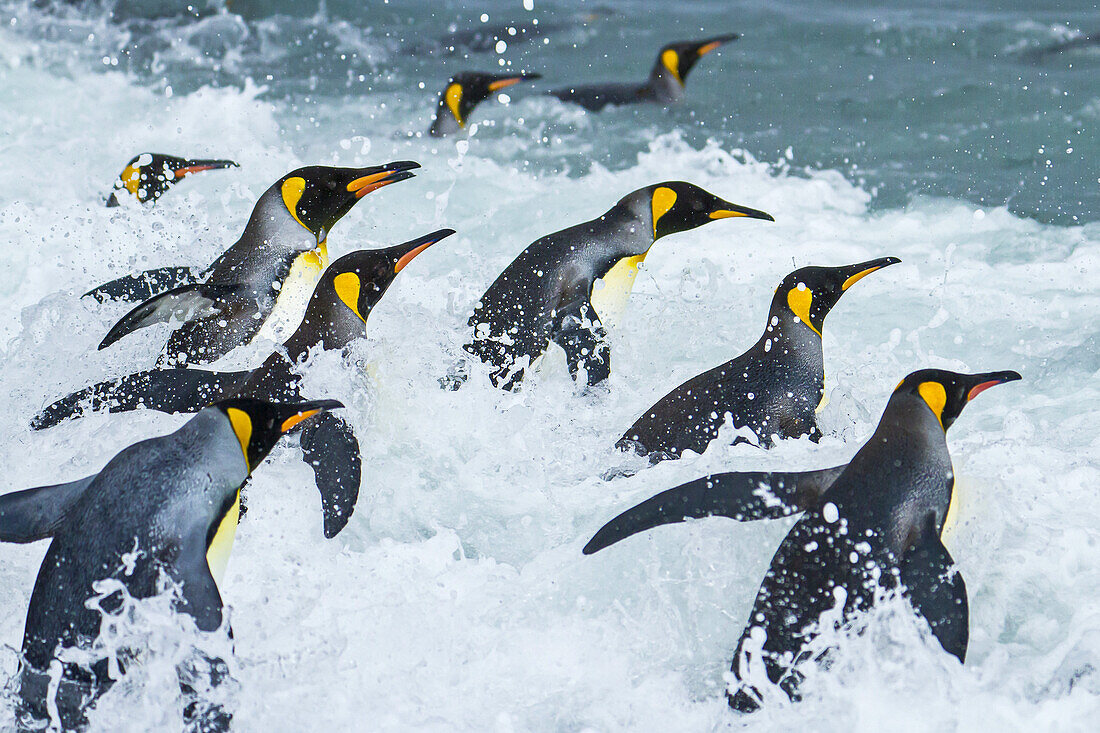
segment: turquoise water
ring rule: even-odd
[[[1096,4],[945,3],[886,8],[869,3],[626,3],[416,2],[233,3],[187,15],[169,2],[61,4],[1,1],[0,12],[0,240],[7,242],[0,281],[0,443],[5,491],[86,476],[127,444],[174,428],[182,419],[149,413],[91,416],[40,434],[28,430],[29,416],[54,399],[96,380],[150,366],[165,332],[152,330],[100,353],[94,346],[125,308],[81,302],[84,289],[137,268],[209,262],[237,237],[258,193],[296,165],[420,161],[417,178],[369,196],[331,232],[332,254],[396,243],[446,225],[459,231],[408,266],[370,318],[370,334],[347,355],[321,354],[304,369],[310,395],[340,397],[363,443],[364,483],[358,512],[336,541],[323,540],[311,475],[291,446],[279,449],[256,475],[223,588],[235,631],[236,729],[251,731],[330,729],[507,731],[718,730],[1089,730],[1100,710],[1098,383],[1100,368],[1100,174],[1097,167],[1100,51],[1085,48],[1042,55],[1039,49],[1100,29]],[[1018,369],[1025,380],[981,395],[948,435],[964,501],[962,523],[946,541],[970,588],[972,644],[965,667],[944,657],[902,609],[885,608],[866,634],[844,641],[831,668],[810,675],[803,702],[739,720],[725,708],[723,675],[767,562],[789,524],[745,526],[715,519],[660,529],[585,559],[579,549],[609,517],[656,492],[715,470],[820,467],[845,461],[871,432],[891,389],[905,373],[925,365],[964,370]],[[634,188],[674,177],[692,181],[736,203],[769,211],[777,222],[722,221],[660,242],[647,260],[621,324],[611,333],[615,369],[607,392],[580,396],[552,358],[523,393],[499,394],[477,379],[453,394],[435,385],[460,350],[469,309],[500,270],[536,237],[598,215]],[[774,286],[797,265],[852,263],[888,254],[904,262],[863,281],[835,308],[823,333],[830,404],[822,414],[823,442],[790,441],[767,453],[726,445],[607,484],[598,477],[618,460],[612,444],[642,410],[677,383],[744,350],[759,336]],[[536,92],[576,82],[643,79],[663,41],[732,31],[744,36],[696,65],[682,106],[582,112]],[[173,644],[163,643],[104,700],[94,722],[97,731],[176,727]],[[141,150],[236,159],[242,168],[191,177],[150,209],[101,206],[122,164]],[[539,70],[545,78],[478,107],[470,136],[440,141],[424,137],[445,79],[459,70]],[[0,546],[0,670],[10,676],[43,546]],[[456,26],[489,26],[538,18],[546,37],[487,53],[445,54],[427,43]],[[154,602],[136,611],[135,639],[150,625],[172,641],[194,641]],[[267,354],[262,345],[231,354],[229,362],[253,366]]]

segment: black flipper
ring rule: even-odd
[[[134,308],[124,316],[113,326],[98,347],[101,351],[133,331],[158,323],[166,322],[173,318],[186,322],[201,316],[212,315],[225,307],[220,297],[232,294],[231,288],[216,289],[201,283],[181,286],[159,294],[145,301]]]
[[[0,497],[0,541],[16,543],[29,543],[52,536],[65,520],[66,514],[96,477],[98,473],[72,482],[27,489],[6,494]]]
[[[661,525],[681,522],[688,519],[722,516],[741,521],[782,518],[815,506],[819,498],[847,466],[838,467],[804,472],[745,472],[714,474],[662,492],[614,518],[598,531],[583,549],[583,554],[590,555],[629,536]]]
[[[361,459],[358,441],[350,427],[343,419],[326,411],[303,427],[300,442],[306,462],[313,468],[317,487],[321,495],[324,523],[324,534],[326,538],[335,537],[347,524],[355,508],[361,483]]]
[[[905,587],[905,594],[915,609],[928,623],[933,634],[947,652],[964,662],[969,640],[968,601],[965,583],[954,562],[935,530],[934,524],[930,522],[923,532],[920,540],[907,551],[901,566],[901,580]]]
[[[220,628],[223,620],[223,604],[217,584],[210,571],[206,556],[206,538],[204,532],[202,536],[194,536],[187,545],[171,575],[180,583],[177,611],[191,615],[200,631],[213,632]],[[205,700],[202,693],[223,683],[228,677],[228,668],[223,660],[200,654],[201,665],[178,669],[184,701],[184,717],[187,731],[199,731],[206,733],[229,730],[232,715],[219,706]],[[232,629],[227,631],[232,639]]]
[[[85,293],[82,297],[91,297],[102,303],[113,300],[139,303],[165,291],[187,285],[201,282],[204,272],[198,269],[189,267],[165,267],[122,277],[99,286]]]
[[[141,407],[167,413],[193,412],[213,402],[233,394],[250,375],[249,371],[221,372],[179,368],[175,369],[143,371],[113,380],[102,382],[70,394],[46,407],[31,420],[31,427],[36,430],[50,428],[68,419],[78,417],[85,408],[96,411],[105,409],[112,413],[132,411]]]
[[[551,339],[565,350],[569,371],[573,379],[577,380],[580,368],[584,366],[587,376],[587,385],[593,386],[607,379],[610,375],[610,349],[605,340],[606,331],[590,303],[585,303],[579,307],[572,308],[561,314],[557,326],[551,334]]]

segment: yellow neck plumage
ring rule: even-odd
[[[208,566],[216,583],[220,586],[231,553],[240,516],[240,491],[238,490],[234,501],[220,521],[217,529],[207,549],[206,556]]]

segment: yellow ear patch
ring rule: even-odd
[[[359,277],[355,274],[347,271],[336,276],[333,281],[333,287],[339,299],[358,317],[365,323],[365,319],[361,314],[358,307],[358,302],[361,285]]]
[[[444,92],[444,101],[447,106],[460,126],[465,128],[465,122],[461,115],[459,106],[463,95],[463,89],[461,85],[457,83],[451,83]]]
[[[921,383],[918,387],[918,393],[936,416],[942,427],[942,415],[947,399],[946,392],[944,386],[938,382],[929,381]]]
[[[304,192],[306,184],[305,180],[301,177],[295,176],[284,181],[281,188],[281,192],[285,206],[294,219],[306,229],[312,231],[300,220],[297,210],[297,206]]]
[[[812,323],[810,319],[810,310],[812,303],[813,295],[809,288],[803,286],[791,289],[788,293],[787,300],[792,313],[796,316],[820,337],[821,333]]]
[[[230,420],[232,427],[241,447],[247,468],[251,473],[251,467],[248,460],[248,448],[252,432],[252,426],[251,419],[247,413],[242,410],[235,408],[228,408],[226,412]]]
[[[129,164],[123,171],[120,176],[123,185],[127,191],[136,196],[140,185],[140,168]]]
[[[679,71],[680,60],[677,52],[671,49],[667,49],[661,53],[660,60],[665,67],[682,86],[683,84]]]
[[[677,195],[675,191],[667,187],[659,187],[653,192],[651,202],[653,229],[654,240],[657,240],[657,228],[659,220],[673,207],[677,199]]]

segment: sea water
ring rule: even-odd
[[[278,447],[254,476],[222,591],[234,632],[230,695],[236,730],[616,731],[621,730],[1091,730],[1100,711],[1100,438],[1100,172],[1100,51],[1040,51],[1100,26],[1096,3],[941,2],[884,8],[878,3],[771,2],[364,2],[60,3],[0,1],[0,394],[1,492],[73,479],[98,471],[123,446],[176,428],[187,418],[148,412],[92,415],[39,434],[27,421],[45,404],[91,382],[151,366],[168,329],[146,329],[99,353],[97,342],[128,306],[81,301],[85,289],[128,272],[171,264],[207,265],[237,237],[257,196],[299,164],[365,165],[410,158],[423,164],[416,178],[371,194],[333,229],[331,254],[397,243],[446,225],[458,231],[407,266],[370,317],[369,335],[344,354],[318,354],[304,369],[308,395],[341,398],[361,444],[364,480],[357,510],[343,534],[326,542],[312,473],[293,444]],[[965,666],[945,654],[901,603],[874,612],[861,635],[838,636],[830,667],[809,669],[802,700],[738,718],[724,704],[725,673],[761,578],[789,522],[741,524],[718,518],[658,528],[585,558],[580,547],[610,517],[657,492],[714,471],[818,468],[845,462],[871,433],[891,390],[907,372],[924,367],[1020,371],[1024,380],[988,392],[965,410],[948,436],[961,496],[961,521],[945,539],[969,587],[971,644]],[[599,215],[630,190],[666,179],[687,179],[733,202],[771,212],[777,221],[725,220],[659,241],[647,259],[611,343],[613,374],[606,388],[578,391],[553,354],[519,393],[496,392],[478,370],[459,392],[440,391],[437,381],[460,356],[469,311],[500,270],[534,238]],[[773,288],[796,266],[847,264],[889,254],[903,260],[847,291],[823,329],[829,403],[821,415],[823,441],[786,441],[767,452],[718,440],[707,451],[608,482],[600,475],[628,461],[612,445],[643,410],[684,379],[741,353],[761,334]],[[129,629],[112,627],[100,644],[144,646],[144,657],[92,714],[95,731],[146,730],[180,726],[174,674],[181,644],[211,645],[157,599],[132,606]],[[581,82],[643,80],[662,42],[739,31],[744,36],[695,66],[683,105],[583,112],[537,92]],[[198,175],[174,187],[154,208],[102,206],[117,171],[140,151],[237,159],[241,168]],[[480,105],[466,134],[442,141],[424,137],[446,78],[460,70],[538,70],[545,78]],[[0,546],[0,675],[14,674],[27,604],[46,543]],[[538,20],[546,30],[531,41],[508,35],[487,52],[452,53],[433,41],[453,30]],[[229,365],[258,365],[268,344],[231,354]],[[0,708],[0,727],[11,723],[10,698]]]

